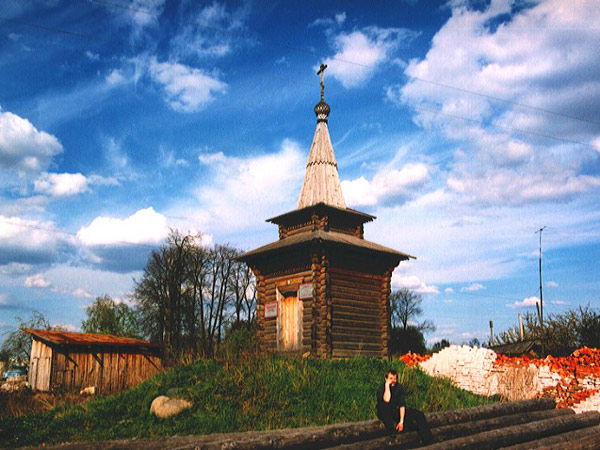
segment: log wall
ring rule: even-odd
[[[284,293],[297,291],[299,284],[313,283],[313,275],[310,251],[302,251],[276,255],[270,260],[263,263],[260,268],[252,268],[257,279],[257,336],[261,351],[268,353],[278,352],[281,347],[279,332],[279,317],[265,318],[265,304],[280,301]],[[313,315],[314,304],[313,298],[298,300],[301,304],[302,322],[301,343],[298,354],[313,353],[312,333]]]
[[[262,262],[259,268],[255,267],[254,272],[257,278],[257,306],[258,338],[261,351],[269,353],[282,351],[279,317],[264,318],[264,304],[280,301],[287,290],[297,290],[300,284],[312,284],[312,298],[301,300],[302,306],[302,344],[297,353],[323,358],[363,356],[388,357],[389,317],[390,313],[389,302],[391,274],[394,267],[387,258],[313,244],[310,249],[276,255],[271,260]]]
[[[382,323],[382,289],[384,282],[384,276],[380,274],[372,274],[345,269],[338,267],[331,267],[330,272],[332,315],[332,326],[331,331],[333,347],[332,356],[337,357],[366,356],[382,357],[387,355],[387,343],[383,342],[387,334],[382,332],[382,326],[386,326],[385,322]]]

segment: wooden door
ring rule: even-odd
[[[43,391],[50,391],[51,363],[51,357],[40,357],[38,361],[37,368],[36,379],[37,389]]]
[[[284,298],[280,304],[280,330],[281,346],[283,351],[291,351],[300,350],[301,338],[302,321],[300,303],[296,295],[291,295]]]
[[[30,385],[33,390],[38,390],[38,385],[37,387],[38,379],[38,367],[39,357],[33,357],[31,359],[29,373],[29,381]]]

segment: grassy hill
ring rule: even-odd
[[[137,387],[116,395],[101,397],[79,405],[59,406],[45,413],[0,419],[0,447],[9,447],[89,440],[101,440],[123,438],[199,434],[309,426],[371,419],[375,417],[375,390],[383,380],[384,372],[391,367],[399,371],[399,380],[406,389],[408,405],[427,411],[455,409],[488,403],[498,399],[477,396],[452,386],[447,380],[431,378],[417,369],[406,367],[402,361],[388,362],[376,359],[322,360],[273,357],[253,361],[221,362],[200,360],[190,365],[177,367],[149,379]],[[156,396],[165,394],[170,388],[180,388],[181,395],[193,401],[193,407],[172,418],[160,420],[149,413],[150,404]]]

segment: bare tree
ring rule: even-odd
[[[142,278],[137,282],[133,297],[137,305],[141,329],[147,337],[164,344],[173,356],[191,352],[210,357],[214,356],[225,335],[225,330],[231,323],[244,317],[251,319],[254,313],[254,281],[250,271],[235,258],[240,254],[239,250],[227,245],[217,245],[212,248],[203,247],[198,236],[183,236],[172,230],[165,244],[151,254]]]
[[[249,325],[253,320],[253,312],[255,308],[256,298],[256,287],[254,275],[249,267],[245,263],[236,260],[232,268],[229,287],[232,297],[234,309],[234,321],[239,324],[245,320]]]
[[[143,332],[153,340],[165,345],[172,353],[178,353],[182,347],[182,315],[181,307],[186,286],[186,276],[188,236],[182,236],[176,231],[172,230],[163,246],[152,252],[142,277],[136,284],[133,299],[137,303],[140,316],[140,325]]]
[[[405,332],[411,321],[415,322],[415,327],[422,332],[431,331],[435,331],[435,325],[429,319],[419,323],[416,322],[417,317],[421,316],[423,312],[421,305],[423,299],[421,295],[405,287],[393,292],[390,297],[391,317],[392,327],[401,327]]]

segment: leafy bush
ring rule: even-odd
[[[406,329],[399,327],[392,328],[390,343],[390,349],[392,354],[405,354],[409,352],[423,354],[426,350],[426,344],[422,331],[415,326],[408,325]]]
[[[555,356],[567,356],[580,347],[600,348],[600,313],[589,306],[581,307],[560,314],[551,314],[544,319],[544,329],[541,328],[537,317],[530,313],[524,315],[524,339],[529,340],[541,340],[544,344],[546,353]],[[520,338],[519,327],[513,327],[499,334],[499,341],[504,344],[517,342]]]

